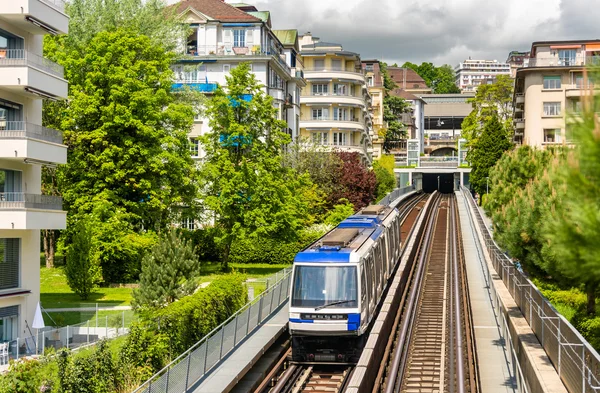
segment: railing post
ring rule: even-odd
[[[43,331],[42,334],[42,355],[45,355],[45,331]]]
[[[105,338],[108,339],[108,314],[105,318],[106,331],[106,335]]]
[[[189,380],[189,374],[191,359],[191,351],[189,355],[188,353],[188,361],[186,375],[186,381],[185,386],[186,392],[187,392]]]
[[[558,345],[558,366],[557,370],[560,379],[561,373],[561,337],[560,326],[561,328],[560,322],[560,318],[558,318],[558,329],[557,333]],[[544,342],[542,341],[541,343],[543,348],[544,346]],[[542,319],[542,323],[543,325],[543,321]]]
[[[235,347],[237,343],[237,335],[238,325],[238,321],[239,313],[235,318],[235,323],[234,336],[233,347]]]
[[[87,343],[88,345],[90,341],[89,339],[90,335],[89,334],[89,320],[87,320]]]
[[[246,325],[246,334],[244,335],[247,335],[249,331],[249,324],[250,316],[252,308],[252,305],[250,305],[248,311],[248,315]]]
[[[259,300],[259,307],[258,314],[257,325],[259,325],[262,321],[262,308],[264,296],[261,296]]]
[[[205,342],[205,349],[204,362],[204,366],[203,375],[206,373],[207,365],[208,347],[209,345],[209,338],[207,338]]]
[[[165,389],[165,393],[168,393],[169,380],[170,374],[170,369],[168,369],[166,373],[166,378]]]
[[[67,325],[66,330],[66,346],[68,350],[69,348],[69,325]]]

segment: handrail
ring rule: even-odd
[[[64,78],[64,67],[50,60],[23,49],[0,49],[0,67],[22,66],[25,65],[34,67],[58,77]]]
[[[5,192],[0,194],[0,210],[7,209],[33,209],[56,210],[62,211],[62,197],[57,196],[34,194],[30,194],[19,192]]]
[[[0,121],[0,139],[29,138],[36,139],[59,144],[63,144],[63,139],[62,132],[49,128],[34,124],[21,121]]]
[[[571,324],[568,320],[561,315],[516,265],[514,261],[508,257],[494,241],[490,228],[485,224],[481,210],[467,189],[462,187],[463,194],[472,207],[475,214],[475,218],[484,238],[486,248],[497,275],[503,281],[518,307],[550,359],[559,376],[570,393],[600,392],[600,355],[582,336]]]
[[[64,0],[38,0],[58,10],[59,11],[64,13],[65,9],[65,4]]]

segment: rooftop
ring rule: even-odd
[[[172,5],[178,12],[182,13],[189,9],[192,9],[214,20],[225,22],[261,22],[262,20],[243,11],[229,4],[225,3],[221,0],[181,0],[181,1]]]
[[[284,46],[293,46],[296,44],[298,36],[298,31],[294,29],[291,29],[287,30],[272,30],[275,35],[280,41]]]

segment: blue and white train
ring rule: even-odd
[[[292,361],[299,362],[356,363],[366,342],[366,332],[374,317],[391,273],[399,259],[401,246],[400,231],[400,218],[397,209],[384,205],[371,205],[340,223],[337,227],[296,255],[293,265],[289,309],[289,330],[292,337]]]

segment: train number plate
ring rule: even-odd
[[[301,319],[310,320],[347,320],[347,314],[301,314]]]

